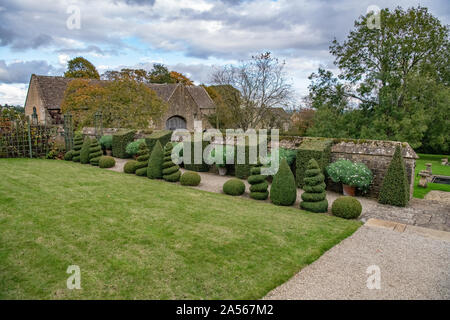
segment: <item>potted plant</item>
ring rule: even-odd
[[[222,162],[221,164],[217,163],[215,164],[218,169],[220,177],[221,176],[225,176],[227,172],[226,163],[227,154],[230,154],[231,157],[233,157],[232,153],[233,151],[232,147],[228,146],[224,145],[226,146],[223,146],[221,153],[220,151],[222,158]],[[214,148],[211,152],[210,156],[211,158],[211,162],[215,162],[216,156],[216,148]],[[220,159],[220,155],[218,155],[219,160]]]
[[[367,192],[372,181],[373,177],[372,173],[365,164],[361,163],[354,163],[349,160],[339,160],[329,165],[326,169],[327,173],[331,180],[336,183],[341,182],[343,186],[343,191],[344,195],[354,196],[356,189],[360,189],[363,193]]]
[[[106,155],[111,156],[112,154],[112,135],[105,135],[100,138],[99,143],[101,146],[103,150]]]

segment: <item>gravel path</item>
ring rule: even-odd
[[[413,230],[401,233],[396,231],[375,227],[363,226],[350,237],[346,239],[328,251],[316,261],[302,270],[287,282],[268,293],[264,299],[450,299],[450,241],[422,236]],[[366,273],[367,268],[373,265],[379,266],[381,279],[381,289],[367,289],[367,280],[370,275]]]

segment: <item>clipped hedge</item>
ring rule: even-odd
[[[136,170],[136,164],[139,162],[135,160],[129,160],[124,166],[124,172],[128,174],[134,174]]]
[[[84,140],[82,147],[80,151],[80,163],[83,164],[88,164],[89,162],[89,156],[90,152],[91,140],[88,136]]]
[[[69,150],[71,151],[66,152],[64,156],[64,160],[68,161],[72,161],[73,155],[73,150]]]
[[[356,198],[349,196],[340,197],[333,202],[331,210],[333,215],[339,217],[347,219],[355,219],[359,217],[362,211],[362,206],[360,202]]]
[[[380,190],[378,199],[379,203],[392,205],[397,206],[404,207],[408,204],[410,196],[410,190],[405,167],[400,146],[397,146],[394,154],[385,176]]]
[[[191,148],[191,164],[188,164],[184,163],[184,168],[191,171],[202,172],[208,172],[209,170],[209,165],[205,163],[203,157],[203,153],[206,147],[208,146],[210,142],[206,141],[202,141],[202,163],[200,164],[195,164],[194,161],[194,141],[191,141],[190,144],[186,142],[183,143],[183,154],[186,154],[184,150],[184,148]]]
[[[201,177],[200,176],[197,172],[187,171],[181,175],[180,181],[181,185],[186,186],[197,186],[199,185],[201,181]]]
[[[295,203],[297,195],[297,190],[295,182],[295,178],[285,158],[281,160],[279,167],[278,172],[274,175],[270,192],[270,198],[272,202],[277,205],[289,206]]]
[[[331,148],[334,140],[330,139],[308,138],[303,141],[299,147],[297,151],[296,162],[296,179],[297,187],[303,188],[304,184],[304,180],[305,174],[308,164],[311,159],[315,159],[317,162],[323,174],[325,169],[329,164],[331,160]]]
[[[181,173],[180,171],[180,167],[174,163],[173,162],[171,156],[173,148],[173,144],[169,142],[165,145],[164,152],[164,158],[162,174],[163,174],[163,179],[169,182],[176,182],[180,180]]]
[[[241,180],[236,178],[233,178],[224,183],[223,188],[223,192],[226,194],[234,196],[238,196],[244,194],[245,190],[245,184]]]
[[[113,139],[112,135],[105,135],[100,138],[99,143],[102,149],[105,150],[111,150],[112,148],[112,139]]]
[[[152,153],[153,149],[155,146],[157,141],[159,141],[161,145],[161,146],[165,146],[171,139],[172,133],[172,131],[168,130],[163,130],[159,131],[154,132],[149,136],[145,138],[145,141],[148,147],[150,155]]]
[[[326,186],[324,182],[325,178],[316,160],[312,158],[308,163],[307,171],[305,171],[304,184],[304,188],[305,192],[301,196],[302,200],[303,200],[300,204],[300,208],[308,211],[315,212],[328,212],[328,202],[326,198],[326,192],[325,190]]]
[[[147,146],[145,142],[140,144],[138,153],[137,154],[137,162],[135,166],[135,174],[139,176],[147,176],[147,169],[150,156],[150,154]]]
[[[74,140],[73,154],[72,161],[76,162],[80,162],[80,152],[84,141],[83,140],[83,136],[79,133],[75,135]]]
[[[157,141],[150,156],[148,165],[147,170],[147,177],[151,179],[161,179],[163,176],[162,172],[162,168],[164,160],[164,154],[163,149],[160,142],[158,141]]]
[[[113,157],[109,156],[101,156],[99,160],[99,167],[102,168],[111,168],[115,166],[115,160]]]
[[[103,154],[101,147],[98,142],[95,138],[91,140],[90,152],[89,157],[89,161],[91,165],[98,166],[100,158]]]
[[[261,175],[261,166],[262,165],[258,164],[250,170],[250,174],[251,174],[248,179],[249,184],[251,185],[250,188],[250,197],[257,200],[265,200],[267,199],[269,195],[268,188],[267,176],[263,175]]]
[[[114,157],[120,158],[124,159],[129,157],[129,156],[126,152],[126,148],[127,146],[130,142],[134,141],[135,131],[133,130],[128,130],[130,131],[126,131],[115,133],[112,137],[112,153]]]

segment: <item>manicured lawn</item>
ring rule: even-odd
[[[161,181],[157,181],[70,162],[52,160],[0,159],[0,299],[89,299],[93,298],[144,299],[248,299],[261,298],[270,290],[286,281],[302,268],[315,260],[327,250],[354,232],[362,224],[357,221],[349,221],[321,214],[307,213],[298,209],[280,207],[247,199],[206,192]],[[78,265],[81,270],[81,290],[68,290],[65,283],[69,276],[66,272],[69,265]]]
[[[418,175],[419,172],[426,169],[425,163],[432,163],[432,173],[438,175],[443,175],[450,176],[450,166],[441,166],[441,158],[450,158],[450,156],[442,155],[418,154],[419,158],[416,162],[414,190],[413,196],[417,198],[423,198],[429,191],[433,190],[437,190],[450,192],[450,185],[434,183],[428,183],[427,188],[418,187],[418,183],[420,179]]]

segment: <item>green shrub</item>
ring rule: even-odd
[[[140,144],[138,153],[137,154],[137,163],[135,166],[135,171],[136,175],[141,176],[147,176],[147,169],[150,156],[148,148],[145,142]]]
[[[90,152],[91,140],[88,136],[84,140],[82,147],[80,151],[80,163],[84,164],[88,164],[89,162],[89,156]]]
[[[180,181],[181,185],[188,186],[197,186],[199,185],[201,181],[201,177],[200,176],[197,172],[187,171],[181,175]]]
[[[173,148],[173,144],[169,142],[165,145],[164,152],[164,156],[163,169],[162,171],[163,175],[163,179],[169,182],[176,182],[180,180],[181,173],[180,171],[180,167],[174,163],[173,162],[171,156]]]
[[[139,162],[135,160],[129,160],[124,166],[124,172],[130,174],[134,174],[136,170],[136,164]]]
[[[303,200],[300,204],[300,208],[308,211],[315,212],[328,212],[328,202],[326,198],[326,192],[325,190],[326,186],[324,182],[324,176],[316,160],[312,158],[308,163],[307,170],[305,171],[304,182],[304,188],[305,192],[301,196],[302,200]]]
[[[373,178],[372,172],[368,168],[364,163],[354,163],[349,160],[339,160],[327,166],[326,171],[331,180],[337,183],[340,182],[343,184],[355,187],[359,189],[364,192],[367,192],[369,188]]]
[[[226,194],[234,196],[238,196],[244,194],[245,190],[245,184],[241,180],[236,178],[232,178],[225,182],[223,186],[223,192]]]
[[[383,181],[380,191],[378,199],[379,203],[393,205],[397,206],[404,207],[408,204],[410,196],[410,191],[405,166],[401,152],[401,147],[397,146],[394,154]]]
[[[143,143],[145,143],[145,139],[139,139],[129,143],[126,147],[126,152],[129,156],[133,157],[134,156],[138,153],[140,145]]]
[[[293,174],[286,160],[287,159],[282,159],[279,165],[278,171],[273,177],[272,185],[270,191],[270,198],[272,202],[277,205],[289,206],[295,203],[297,195],[297,189],[295,183],[295,179]]]
[[[307,168],[308,162],[312,159],[316,160],[322,172],[323,172],[330,162],[331,158],[331,148],[334,140],[328,139],[310,138],[303,141],[299,147],[297,151],[296,164],[296,182],[298,187],[303,188],[304,184],[304,175]]]
[[[72,161],[76,162],[80,162],[80,152],[84,141],[83,140],[83,136],[79,133],[75,135],[74,140],[73,154]]]
[[[72,161],[73,155],[73,150],[69,150],[71,151],[66,152],[64,156],[64,160],[68,161]]]
[[[287,160],[289,166],[290,166],[295,162],[297,154],[297,150],[293,150],[284,148],[279,148],[279,162],[281,162],[281,159],[286,159],[286,162]],[[270,166],[271,164],[271,155],[270,152],[267,156],[268,160],[269,160],[267,164],[265,165]]]
[[[355,219],[359,217],[362,211],[362,206],[360,202],[356,198],[349,196],[340,197],[333,202],[331,210],[333,215],[339,217],[347,219]]]
[[[114,157],[120,158],[124,159],[129,157],[129,156],[126,152],[126,148],[127,146],[130,142],[134,141],[135,131],[133,130],[128,130],[130,131],[126,131],[115,133],[112,137],[112,153]]]
[[[157,141],[150,156],[147,171],[147,177],[151,179],[161,179],[163,175],[162,174],[162,167],[164,160],[164,155],[162,147],[160,142],[158,141]]]
[[[105,135],[100,138],[99,143],[100,144],[102,149],[105,150],[112,150],[112,142],[113,136],[111,135]]]
[[[149,149],[149,153],[151,154],[155,146],[157,141],[159,141],[161,145],[161,146],[165,146],[170,140],[172,135],[172,131],[168,130],[160,130],[162,131],[158,131],[154,132],[149,136],[145,138],[146,143]]]
[[[269,194],[268,189],[268,182],[266,181],[267,177],[268,176],[261,175],[261,166],[262,165],[258,164],[256,166],[251,169],[250,173],[251,175],[249,176],[248,181],[251,186],[250,187],[250,197],[257,200],[265,200],[267,199]]]
[[[99,167],[102,168],[111,168],[115,166],[115,160],[113,157],[109,156],[101,156],[99,160]]]
[[[100,158],[103,154],[101,147],[98,142],[95,138],[91,140],[90,152],[89,157],[89,161],[91,165],[98,166]]]
[[[184,168],[187,170],[199,172],[208,172],[209,170],[209,165],[205,163],[202,156],[202,163],[198,164],[194,164],[194,141],[190,141],[192,142],[190,144],[186,142],[183,143],[183,152],[185,155],[184,148],[191,148],[191,164],[186,164],[186,161],[184,164]],[[207,141],[202,141],[202,155],[205,149],[209,144],[209,142]]]

